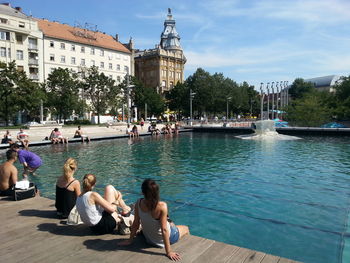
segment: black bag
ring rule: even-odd
[[[14,200],[17,201],[18,201],[30,198],[35,197],[37,191],[37,187],[33,184],[35,183],[30,183],[29,188],[25,189],[19,189],[15,188],[14,193]]]

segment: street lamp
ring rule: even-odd
[[[267,119],[269,120],[270,119],[269,114],[269,99],[270,95],[269,86],[270,83],[268,81],[267,85],[266,89],[267,87]]]
[[[193,94],[192,89],[190,89],[190,124],[192,127],[192,102],[194,97],[196,93],[194,93]]]
[[[127,86],[127,124],[130,124],[130,119],[131,121],[130,114],[131,101],[130,96],[130,88],[136,87],[134,85],[130,85],[130,77],[131,77],[128,72],[126,75],[127,80],[126,78]]]
[[[272,92],[272,119],[274,119],[274,86],[273,88],[274,83],[273,81],[271,86]]]
[[[279,84],[278,86],[279,82],[277,80],[276,85],[276,96],[277,94],[276,101],[276,117],[279,118]]]
[[[232,99],[232,97],[228,97],[227,99],[227,103],[226,107],[227,105],[226,110],[226,121],[228,121],[228,118],[229,106],[228,102]]]
[[[262,121],[263,119],[263,101],[264,97],[263,88],[263,83],[260,83],[260,87],[261,99],[261,110],[260,117]]]

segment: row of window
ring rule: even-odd
[[[119,76],[116,77],[117,82],[121,82],[121,77]],[[50,73],[51,73],[57,68],[50,68]],[[111,77],[113,80],[113,75],[108,75],[110,79]]]
[[[161,60],[161,65],[166,66],[178,68],[181,68],[182,66],[182,64],[173,62],[171,61],[167,62],[166,60]]]
[[[181,72],[179,72],[169,71],[169,76],[170,78],[174,78],[175,77],[175,73],[176,73],[176,77],[177,79],[181,79]],[[162,70],[162,77],[166,77],[167,75],[167,70]]]
[[[60,57],[60,63],[66,63],[66,56],[62,55]],[[77,62],[75,57],[71,57],[71,64],[76,66]],[[86,66],[86,59],[81,59],[80,61],[80,65],[82,66]],[[55,60],[55,56],[54,54],[50,54],[50,61],[54,62]],[[112,63],[108,63],[108,69],[113,70],[113,65]],[[119,64],[116,65],[116,70],[119,71],[121,70],[121,65]],[[100,68],[105,68],[105,64],[104,62],[100,62]],[[96,64],[95,60],[91,60],[91,66],[96,66]],[[128,72],[128,66],[124,66],[124,71]]]
[[[4,18],[0,18],[0,23],[5,24],[9,24],[9,23],[8,19]],[[25,28],[25,22],[19,21],[18,23],[18,27],[23,28]]]
[[[128,58],[127,56],[122,56],[120,54],[116,54],[115,58],[117,59],[121,59],[121,56],[125,61],[129,59]],[[75,44],[71,44],[70,46],[70,50],[74,52],[78,49],[77,48]],[[101,57],[104,57],[105,55],[105,51],[102,49],[98,49],[98,52]],[[60,42],[60,48],[61,50],[65,50],[66,48],[66,43]],[[85,53],[87,49],[88,48],[84,46],[80,46],[80,51],[81,53]],[[95,55],[97,51],[96,50],[95,48],[91,47],[90,49],[90,53],[91,55]],[[55,46],[55,42],[54,41],[50,41],[49,46],[52,48],[56,47]],[[108,56],[109,60],[112,60],[113,58],[113,53],[109,53]]]

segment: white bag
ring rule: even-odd
[[[81,219],[77,209],[76,206],[74,206],[71,211],[68,217],[67,221],[67,225],[76,225],[83,224],[82,220]]]

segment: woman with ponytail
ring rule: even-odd
[[[81,194],[80,182],[73,177],[75,172],[77,168],[77,164],[76,160],[72,158],[68,158],[65,163],[63,167],[63,175],[59,177],[56,183],[56,199],[55,206],[57,210],[57,214],[62,218],[67,218],[70,212],[75,205],[77,197]]]
[[[83,179],[83,192],[77,199],[76,206],[82,220],[86,225],[90,226],[91,230],[97,234],[103,234],[112,233],[117,226],[121,219],[117,209],[119,206],[125,215],[130,212],[131,208],[127,206],[122,198],[122,194],[118,191],[111,185],[107,185],[105,188],[104,198],[96,192],[92,191],[96,183],[96,176],[92,174],[86,174]]]
[[[182,225],[176,225],[173,223],[168,222],[168,211],[167,204],[159,200],[159,186],[153,179],[146,179],[143,183],[141,188],[144,198],[138,200],[135,206],[135,215],[133,224],[131,228],[130,238],[120,243],[120,245],[130,245],[132,242],[141,223],[142,228],[142,232],[148,243],[157,247],[164,247],[168,258],[175,261],[180,260],[180,255],[177,253],[172,251],[170,245],[177,242],[181,237],[189,233],[189,227]]]

